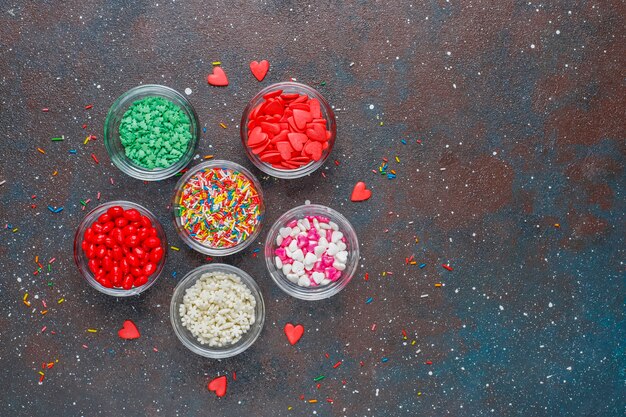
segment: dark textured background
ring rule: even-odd
[[[173,416],[618,416],[624,413],[624,293],[625,7],[622,1],[536,1],[317,2],[310,6],[298,2],[74,1],[0,2],[0,182],[0,266],[3,272],[0,290],[0,414],[4,416],[154,415]],[[340,295],[322,302],[304,302],[287,297],[271,281],[260,258],[252,256],[262,241],[226,261],[254,275],[267,303],[267,323],[256,345],[237,357],[220,361],[205,359],[186,350],[172,332],[168,315],[169,298],[179,278],[206,260],[183,245],[175,234],[167,207],[176,179],[147,184],[124,175],[110,163],[101,139],[104,117],[114,98],[140,83],[160,83],[184,92],[186,87],[204,128],[198,155],[211,154],[249,166],[239,140],[238,125],[244,104],[263,86],[293,77],[317,88],[337,109],[338,141],[326,166],[308,178],[290,181],[262,178],[268,208],[267,223],[306,199],[338,209],[355,225],[362,243],[362,263],[357,275]],[[91,198],[90,209],[99,191],[103,201],[129,199],[150,208],[162,221],[173,246],[163,275],[156,286],[137,298],[116,301],[93,290],[80,278],[72,259],[72,236],[83,215],[79,200]],[[231,80],[227,88],[209,87],[204,79],[218,59]],[[289,346],[281,330],[287,321],[303,323],[307,331],[298,346]],[[232,379],[226,397],[219,399],[205,388],[210,379],[225,372]],[[269,59],[272,67],[264,83],[257,83],[247,67],[253,59]],[[348,201],[353,184],[364,179],[374,196],[360,205]],[[125,319],[135,320],[143,337],[123,342],[115,334]],[[34,276],[36,254],[43,263],[56,256],[51,272]],[[371,173],[388,156],[395,180]],[[38,385],[41,362],[58,361]],[[403,265],[407,255],[428,266]],[[58,215],[46,210],[48,205],[65,207]],[[49,313],[41,316],[42,300],[47,301]],[[21,303],[27,291],[33,308]],[[451,273],[440,266],[446,261],[455,268]],[[65,135],[64,142],[51,142],[50,137]],[[313,379],[326,374],[318,390]],[[86,134],[99,136],[84,146]]]

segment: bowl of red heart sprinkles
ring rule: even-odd
[[[113,201],[97,207],[87,214],[78,227],[74,241],[74,259],[79,270],[88,283],[100,292],[117,297],[125,297],[139,294],[146,290],[156,282],[165,264],[167,241],[164,230],[154,215],[144,207],[128,201]]]
[[[275,177],[289,179],[297,178],[310,174],[323,165],[333,147],[336,136],[336,125],[334,113],[331,107],[321,94],[311,87],[296,82],[282,82],[264,88],[250,101],[243,113],[241,125],[241,139],[249,159],[262,171]]]
[[[307,300],[319,300],[333,296],[347,286],[354,274],[358,265],[359,255],[359,246],[356,232],[348,220],[335,210],[321,205],[309,204],[294,208],[286,212],[277,220],[268,233],[265,244],[265,258],[267,268],[273,280],[283,291],[296,298]]]

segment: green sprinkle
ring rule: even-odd
[[[192,138],[191,131],[191,121],[188,115],[177,105],[162,97],[147,97],[134,102],[123,115],[119,128],[119,135],[127,157],[137,165],[150,170],[166,168],[178,162],[185,153]]]
[[[64,137],[55,137],[50,140],[54,141],[63,141],[64,139]]]
[[[321,375],[315,378],[314,379],[315,382],[317,382],[322,380],[326,377],[323,375]]]
[[[321,86],[325,86],[326,84],[326,82],[324,81],[320,83]]]

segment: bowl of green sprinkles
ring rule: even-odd
[[[168,87],[159,85],[142,85],[131,89],[119,97],[110,108],[104,124],[104,143],[113,163],[122,171],[130,176],[141,180],[156,181],[171,177],[183,169],[192,159],[198,144],[200,133],[197,114],[187,99],[180,93]]]

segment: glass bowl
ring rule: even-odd
[[[177,285],[172,296],[170,307],[170,319],[175,333],[178,338],[188,349],[197,354],[208,358],[219,359],[231,357],[241,353],[251,346],[258,338],[262,330],[265,318],[265,307],[262,295],[258,286],[252,277],[240,269],[226,264],[213,263],[201,266],[189,272]],[[186,290],[195,284],[202,275],[211,272],[221,272],[237,275],[250,290],[256,301],[255,312],[255,322],[247,332],[233,345],[226,347],[210,347],[200,344],[187,328],[183,326],[180,316],[179,307],[183,300]]]
[[[242,250],[252,243],[258,236],[261,230],[265,210],[263,194],[260,182],[252,173],[243,167],[233,162],[224,160],[213,160],[201,163],[189,169],[182,177],[176,185],[174,195],[172,201],[172,205],[175,227],[180,237],[188,246],[197,251],[210,256],[227,256],[238,252]],[[185,228],[178,213],[183,188],[187,181],[199,172],[206,169],[212,169],[219,168],[232,170],[241,173],[249,179],[256,189],[260,202],[259,215],[259,219],[255,229],[249,236],[239,243],[234,246],[228,247],[215,247],[203,244],[194,238]]]
[[[101,205],[90,211],[84,218],[79,225],[74,238],[74,260],[83,278],[95,289],[105,294],[118,297],[126,297],[140,294],[152,286],[158,279],[163,269],[167,255],[167,237],[161,225],[154,215],[148,210],[142,206],[132,202],[126,201],[112,201]],[[157,231],[157,235],[161,241],[161,246],[164,251],[163,257],[159,262],[156,270],[149,278],[147,283],[139,287],[134,287],[129,290],[105,287],[96,280],[94,275],[88,266],[88,260],[81,246],[86,230],[95,222],[100,215],[104,213],[113,206],[120,206],[126,210],[133,208],[150,219]]]
[[[142,85],[133,88],[124,93],[111,105],[104,124],[104,144],[113,163],[126,174],[137,179],[148,181],[156,181],[168,178],[179,172],[191,161],[197,148],[200,136],[199,124],[197,115],[187,98],[175,90],[161,85]],[[178,161],[166,168],[147,169],[138,165],[126,156],[119,134],[119,126],[124,114],[135,101],[151,96],[163,97],[181,108],[188,117],[191,125],[191,138],[183,155]]]
[[[355,230],[346,218],[336,211],[323,205],[310,204],[296,207],[283,214],[272,226],[267,235],[264,254],[267,268],[272,278],[281,290],[294,297],[305,300],[319,300],[331,297],[339,292],[348,285],[354,274],[358,265],[359,257],[359,245]],[[278,269],[275,264],[275,250],[278,246],[276,241],[279,234],[279,230],[292,221],[301,219],[306,216],[321,216],[329,218],[332,222],[336,223],[346,239],[348,255],[345,269],[338,280],[323,286],[302,287],[286,278],[282,270]]]
[[[269,86],[263,89],[255,96],[250,101],[244,111],[242,117],[240,131],[242,143],[248,157],[254,165],[262,171],[277,178],[292,179],[299,178],[310,174],[323,165],[332,150],[336,136],[336,123],[334,113],[331,107],[321,94],[313,88],[303,84],[292,82],[281,82]],[[304,94],[319,101],[322,115],[327,121],[327,130],[331,131],[331,136],[328,140],[328,148],[323,151],[322,156],[319,161],[313,161],[305,165],[295,169],[281,169],[273,167],[272,165],[261,160],[259,156],[254,154],[247,145],[248,133],[248,124],[251,114],[255,108],[265,100],[264,96],[279,90],[288,94],[295,93]]]

